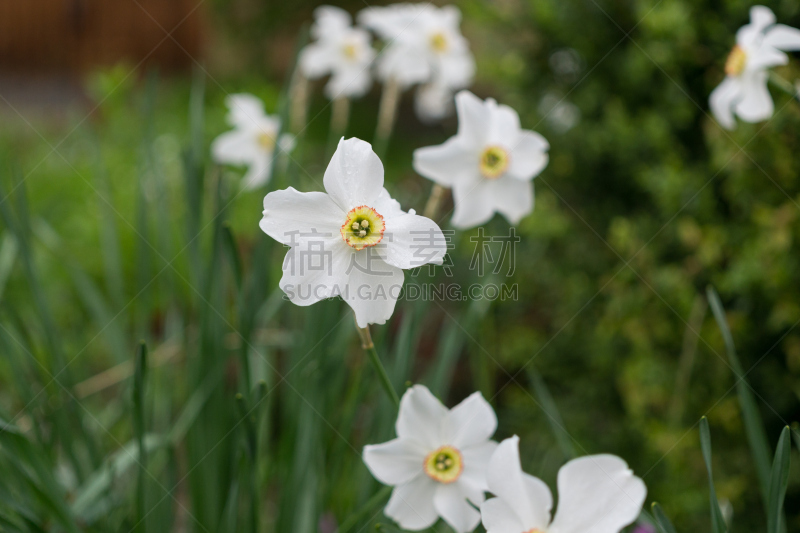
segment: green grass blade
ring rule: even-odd
[[[655,521],[655,524],[659,531],[659,533],[676,533],[675,529],[671,522],[664,512],[662,508],[658,503],[654,502],[652,505],[652,510]]]
[[[146,531],[146,500],[147,496],[146,489],[146,469],[147,457],[145,445],[144,391],[147,367],[147,348],[145,343],[141,342],[135,355],[134,368],[133,403],[133,419],[134,435],[138,445],[139,454],[138,461],[137,491],[136,502],[136,531],[142,532]]]
[[[773,462],[769,489],[768,512],[767,516],[768,522],[767,533],[781,533],[782,512],[788,483],[790,465],[791,443],[791,436],[790,429],[787,425],[783,430],[779,439]]]
[[[537,401],[544,412],[548,422],[565,459],[568,460],[575,458],[576,454],[571,438],[561,417],[556,404],[552,397],[546,384],[539,373],[535,369],[532,365],[528,365],[528,373]]]
[[[1,298],[17,257],[18,250],[17,241],[10,232],[6,231],[3,235],[2,243],[0,245],[0,298]]]
[[[709,286],[707,290],[707,296],[715,318],[724,340],[730,364],[735,374],[737,392],[742,412],[746,434],[753,456],[765,507],[767,509],[771,463],[770,459],[771,455],[763,423],[752,392],[744,377],[744,372],[737,355],[732,335],[728,326],[724,310],[718,295],[714,288]]]
[[[375,509],[388,499],[393,487],[387,486],[380,490],[371,498],[357,511],[344,520],[335,533],[347,533],[352,530],[355,526],[374,513]]]
[[[712,465],[712,451],[710,433],[707,418],[703,416],[700,421],[700,436],[702,451],[708,474],[712,529],[712,533],[725,533],[727,529],[719,505],[713,480]]]

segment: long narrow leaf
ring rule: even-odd
[[[787,488],[790,464],[791,442],[790,428],[787,426],[783,430],[779,439],[774,458],[771,475],[769,491],[768,512],[768,522],[767,533],[780,533],[781,529],[782,511]]]
[[[700,436],[702,451],[707,470],[709,482],[710,503],[712,528],[712,533],[725,533],[727,529],[719,505],[713,480],[712,465],[712,452],[710,434],[707,418],[703,416],[700,421]]]
[[[658,528],[660,533],[677,533],[674,527],[669,519],[666,515],[661,507],[658,503],[654,502],[652,505],[652,510],[657,528]]]
[[[725,343],[729,361],[736,379],[736,387],[747,437],[753,456],[765,507],[767,509],[771,464],[770,459],[771,455],[763,423],[753,395],[748,384],[744,378],[745,374],[737,355],[732,335],[728,326],[724,310],[718,295],[710,285],[707,289],[707,296],[715,318]]]

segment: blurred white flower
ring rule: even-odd
[[[406,530],[421,530],[432,526],[440,516],[458,533],[473,531],[480,521],[480,515],[469,502],[477,506],[483,504],[488,462],[498,444],[491,439],[497,425],[496,414],[480,393],[474,393],[451,410],[443,406],[425,386],[417,385],[406,391],[401,401],[396,427],[397,438],[382,444],[365,446],[363,454],[364,461],[374,477],[384,484],[395,486],[384,512]]]
[[[430,123],[439,121],[452,113],[454,97],[454,91],[448,87],[436,81],[424,85],[420,85],[416,90],[415,101],[415,110],[418,117],[424,122]]]
[[[345,11],[337,7],[329,6],[320,6],[314,10],[315,22],[311,29],[311,33],[315,41],[302,50],[299,59],[299,67],[307,78],[314,79],[330,74],[330,79],[325,89],[326,96],[331,100],[341,97],[351,98],[361,96],[369,90],[371,83],[370,66],[375,56],[375,52],[371,46],[371,38],[368,32],[362,29],[353,27],[351,16]]]
[[[380,79],[385,82],[393,79],[404,88],[418,83],[427,83],[436,80],[441,86],[456,90],[469,86],[475,74],[475,63],[467,41],[459,31],[461,12],[454,6],[437,7],[429,3],[413,4],[403,3],[382,7],[369,7],[361,11],[358,16],[359,23],[373,30],[385,43],[385,48],[378,59],[377,71]]]
[[[441,264],[447,248],[443,233],[434,222],[411,211],[406,213],[384,188],[384,170],[381,162],[368,143],[355,138],[340,141],[324,175],[324,186],[327,192],[300,193],[293,188],[269,193],[265,198],[261,229],[271,237],[291,247],[285,258],[280,286],[290,300],[297,305],[307,306],[323,299],[340,296],[353,308],[359,327],[363,328],[370,324],[383,324],[391,316],[404,281],[403,270],[430,263]]]
[[[779,24],[775,24],[775,15],[769,8],[762,6],[753,6],[750,11],[751,22],[738,30],[736,37],[736,44],[728,56],[725,66],[726,78],[710,95],[710,108],[721,125],[727,129],[735,129],[734,114],[746,122],[758,122],[770,118],[774,111],[774,105],[767,86],[768,75],[767,68],[788,63],[788,56],[781,51],[800,50],[800,30]]]
[[[549,488],[541,480],[522,471],[519,458],[518,440],[516,436],[502,441],[490,461],[487,474],[488,490],[497,496],[481,504],[482,521],[487,533],[587,533],[617,533],[637,519],[646,496],[646,488],[642,480],[634,475],[623,460],[615,456],[606,454],[583,457],[569,461],[558,472],[558,508],[551,522],[550,516],[553,500]]]
[[[265,113],[263,102],[253,95],[247,94],[233,94],[226,97],[226,104],[229,109],[228,121],[235,129],[222,134],[213,141],[211,148],[213,159],[220,164],[243,165],[250,167],[243,179],[242,186],[246,189],[254,189],[266,184],[270,179],[273,157],[276,150],[289,152],[294,148],[295,140],[292,134],[280,134],[280,118]]]
[[[418,149],[414,153],[414,168],[421,175],[445,187],[452,187],[455,205],[452,225],[458,228],[466,229],[488,222],[496,212],[501,212],[513,225],[532,211],[534,205],[532,179],[544,169],[548,162],[549,143],[538,133],[521,129],[518,114],[507,105],[498,105],[494,99],[481,100],[468,91],[461,91],[455,96],[459,124],[457,134],[442,145]]]

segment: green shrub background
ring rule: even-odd
[[[458,3],[479,68],[473,91],[518,109],[523,127],[540,131],[551,143],[551,163],[536,180],[536,209],[519,226],[513,279],[520,289],[517,302],[401,302],[390,323],[371,329],[398,388],[409,381],[426,383],[452,406],[476,388],[492,401],[500,421],[497,439],[520,434],[524,467],[552,485],[569,447],[580,454],[608,452],[625,458],[680,531],[709,530],[708,483],[696,428],[701,415],[710,419],[717,495],[731,505],[733,530],[762,531],[766,520],[724,343],[704,296],[708,284],[718,289],[772,449],[783,426],[800,419],[800,159],[800,104],[772,87],[777,111],[771,120],[725,132],[708,114],[707,95],[724,77],[723,66],[737,29],[748,21],[749,2],[714,0],[546,0]],[[315,3],[216,2],[210,12],[219,45],[204,73],[128,75],[131,66],[120,66],[89,76],[86,91],[99,107],[83,122],[86,106],[66,109],[57,117],[7,115],[0,130],[0,160],[7,218],[2,221],[2,239],[30,240],[30,262],[18,251],[0,295],[0,416],[20,429],[21,445],[5,432],[0,449],[0,514],[23,531],[24,518],[60,530],[129,531],[137,522],[135,470],[108,470],[108,456],[134,438],[130,379],[79,400],[73,385],[132,358],[139,338],[153,350],[179,354],[147,374],[144,409],[148,434],[167,436],[192,400],[205,399],[185,435],[152,451],[144,481],[148,531],[247,529],[252,506],[268,531],[312,532],[346,520],[379,490],[358,457],[363,445],[391,438],[394,415],[361,352],[346,305],[334,300],[303,309],[282,303],[277,285],[284,250],[257,230],[264,190],[237,195],[238,171],[213,167],[208,156],[209,141],[226,129],[224,95],[245,90],[265,99],[268,110],[285,109],[288,57]],[[405,208],[421,210],[431,187],[410,166],[413,149],[445,141],[456,129],[455,118],[433,127],[417,122],[407,93],[385,162],[388,188]],[[327,160],[329,107],[316,89],[302,145],[268,187],[318,190]],[[379,86],[354,105],[348,135],[372,140],[379,96]],[[465,286],[478,280],[469,268],[475,230],[455,235],[454,280]],[[243,391],[247,407],[256,405],[262,378],[268,395],[251,413],[258,437],[256,457],[249,457],[235,394]],[[581,120],[566,132],[553,123],[541,103],[548,93],[577,106]],[[800,472],[795,448],[786,506],[788,531],[800,531]],[[538,379],[547,385],[568,435],[554,431],[542,404]],[[75,502],[93,475],[105,471],[114,479],[80,509]],[[782,23],[800,27],[800,4],[787,0],[768,3]],[[223,223],[229,223],[244,268],[244,289],[239,290]],[[572,49],[580,67],[572,72],[559,71],[552,54]],[[776,71],[789,80],[800,77],[799,55]],[[251,384],[242,383],[242,345],[250,348]],[[504,235],[508,223],[496,216],[486,232]],[[388,523],[374,508],[358,524]],[[364,5],[352,1],[344,6],[353,13]]]

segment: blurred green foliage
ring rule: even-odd
[[[514,273],[502,282],[519,284],[519,300],[499,302],[401,302],[390,323],[372,332],[398,389],[407,381],[424,381],[451,406],[476,389],[492,400],[500,421],[497,438],[520,434],[524,467],[552,484],[567,455],[607,452],[625,457],[679,531],[710,530],[707,475],[697,425],[705,414],[712,435],[715,489],[737,530],[762,530],[767,521],[725,345],[704,296],[709,283],[718,290],[772,450],[784,425],[800,419],[799,160],[800,105],[773,88],[777,114],[769,121],[724,132],[707,113],[707,96],[724,75],[722,67],[737,28],[747,22],[749,3],[738,0],[506,0],[499,2],[462,1],[463,28],[479,61],[474,91],[517,108],[524,128],[540,131],[551,142],[551,164],[536,180],[536,210],[519,225]],[[247,90],[263,98],[269,111],[286,110],[285,81],[268,68],[189,80],[130,75],[130,66],[96,74],[86,85],[96,110],[70,109],[64,121],[14,119],[0,128],[0,158],[5,212],[0,243],[0,417],[14,426],[0,433],[0,523],[9,530],[168,531],[251,531],[258,520],[269,531],[330,531],[355,513],[359,526],[381,521],[379,488],[359,459],[361,446],[390,438],[394,416],[357,342],[350,312],[336,300],[301,309],[283,303],[277,286],[283,249],[258,231],[263,191],[239,194],[238,171],[210,165],[207,145],[225,126],[225,94]],[[281,34],[290,44],[316,4],[219,0],[213,12],[255,65]],[[410,169],[412,149],[442,142],[455,132],[455,119],[427,127],[414,119],[410,97],[405,98],[386,162],[387,187],[404,207],[421,211],[431,186]],[[268,187],[319,190],[327,158],[328,105],[317,89],[302,143]],[[150,347],[143,391],[144,435],[134,433],[132,362],[139,338]],[[437,269],[435,280],[471,284],[475,230],[455,235],[453,280]],[[354,105],[348,135],[372,140],[379,87]],[[800,531],[800,462],[794,449],[785,507],[788,531]],[[800,27],[800,5],[787,0],[769,3],[782,23]],[[778,72],[788,80],[800,77],[798,58]],[[486,233],[507,235],[507,223],[496,216]],[[126,379],[101,374],[113,367]],[[99,375],[111,385],[94,390]]]

